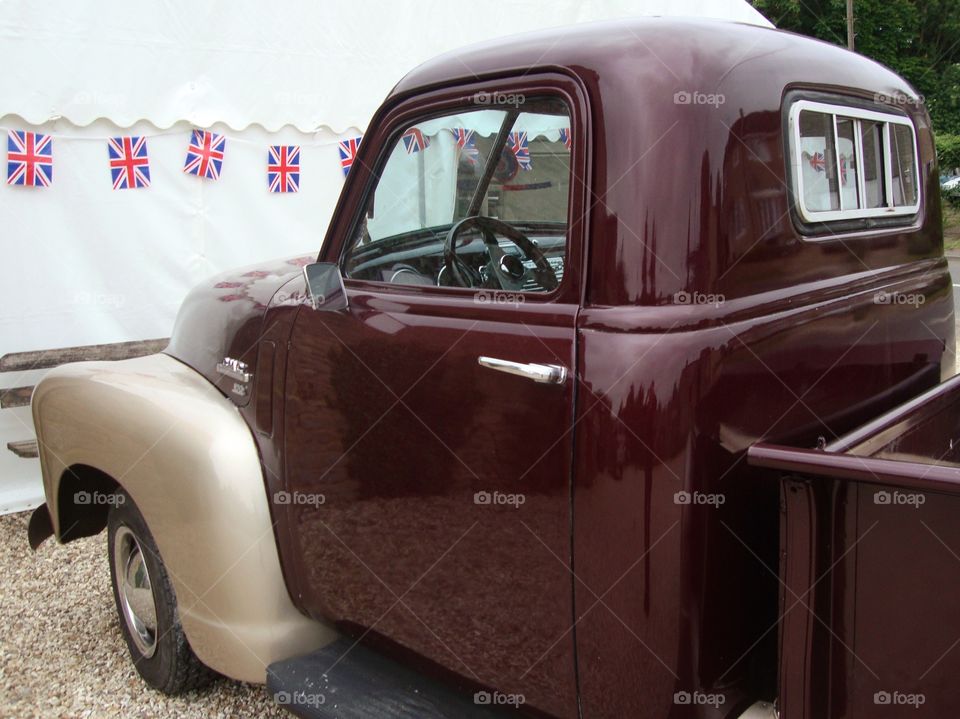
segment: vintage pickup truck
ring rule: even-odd
[[[652,19],[565,28],[474,47],[426,63],[399,83],[370,124],[319,253],[231,272],[195,289],[185,301],[165,352],[132,360],[73,364],[51,371],[32,396],[47,500],[31,520],[30,541],[69,541],[105,530],[120,626],[137,669],[149,685],[169,694],[198,686],[214,674],[267,685],[278,701],[303,717],[533,716],[674,719],[717,717],[782,718],[960,716],[960,436],[952,290],[943,248],[935,152],[928,115],[914,89],[891,71],[846,50],[776,30],[714,21]]]

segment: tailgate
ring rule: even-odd
[[[960,548],[960,376],[956,376],[820,449],[804,449],[760,443],[748,449],[748,462],[754,466],[778,471],[781,484],[780,705],[782,719],[960,716]]]

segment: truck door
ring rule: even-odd
[[[363,142],[322,258],[341,264],[349,307],[340,313],[301,309],[292,332],[286,379],[286,506],[278,509],[288,580],[307,612],[334,621],[347,634],[449,679],[482,703],[523,705],[563,717],[576,716],[571,577],[571,476],[575,364],[575,330],[580,294],[581,218],[584,210],[583,184],[571,179],[584,170],[585,154],[576,141],[585,130],[577,92],[566,79],[540,77],[491,87],[479,86],[420,97],[394,109]]]

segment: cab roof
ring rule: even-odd
[[[662,17],[640,17],[630,19],[592,22],[503,37],[442,54],[410,71],[395,87],[393,95],[456,82],[539,70],[564,69],[576,75],[606,77],[633,71],[637,62],[644,62],[668,76],[685,81],[716,82],[732,76],[741,65],[790,67],[796,82],[824,82],[835,85],[874,86],[876,90],[898,90],[915,97],[915,93],[897,75],[872,60],[835,45],[771,27],[714,19]]]

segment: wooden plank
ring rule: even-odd
[[[36,440],[26,440],[28,441],[7,442],[7,448],[19,457],[26,458],[36,458],[39,456],[38,449],[38,445]]]
[[[117,360],[128,359],[157,353],[163,350],[169,342],[168,338],[107,344],[93,345],[13,353],[0,356],[0,372],[23,371],[38,369],[46,369],[73,362],[96,360]]]
[[[0,409],[29,406],[33,390],[33,386],[24,386],[0,390]]]

